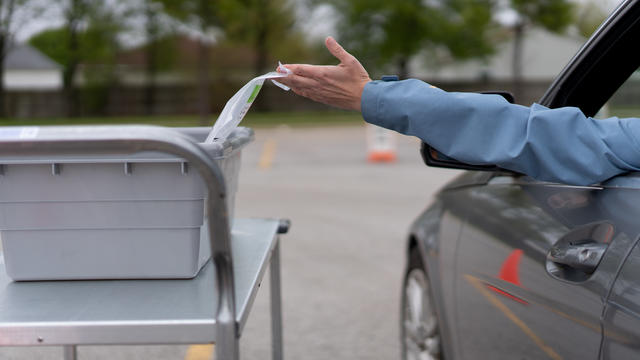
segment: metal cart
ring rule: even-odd
[[[179,156],[200,173],[206,184],[208,192],[207,202],[208,222],[212,257],[195,278],[188,280],[125,280],[13,282],[8,278],[2,265],[0,272],[0,345],[63,345],[65,359],[76,359],[76,345],[215,343],[215,359],[239,359],[238,342],[266,268],[270,264],[272,338],[272,359],[282,359],[282,331],[278,234],[287,233],[289,222],[269,219],[236,219],[230,227],[225,200],[225,188],[222,173],[213,160],[193,141],[169,129],[157,127],[98,127],[95,132],[73,134],[64,138],[41,136],[35,137],[0,134],[0,155],[5,156],[28,156],[90,154],[130,154],[142,151],[159,151]]]

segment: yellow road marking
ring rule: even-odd
[[[261,156],[259,161],[258,168],[265,170],[270,168],[272,164],[273,160],[275,156],[277,145],[276,141],[273,139],[268,139],[264,144]]]
[[[550,347],[544,343],[545,342],[527,326],[526,323],[519,318],[505,305],[493,294],[486,288],[481,280],[471,275],[465,274],[466,280],[488,299],[490,303],[503,312],[504,315],[516,325],[542,350],[551,358],[555,360],[560,360],[563,358]]]
[[[213,358],[214,344],[200,344],[198,345],[192,345],[188,348],[185,356],[185,360],[210,360]]]

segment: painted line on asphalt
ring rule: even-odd
[[[213,344],[198,344],[196,345],[190,345],[187,350],[185,357],[185,360],[211,360],[213,356],[214,346]]]
[[[464,276],[467,281],[478,290],[481,294],[485,296],[489,302],[497,308],[510,320],[516,325],[543,351],[551,358],[555,360],[560,360],[563,358],[558,354],[552,348],[545,344],[541,338],[527,326],[525,322],[518,317],[505,305],[490,291],[485,286],[483,281],[469,274],[465,274]]]
[[[277,141],[271,138],[265,141],[259,161],[258,167],[263,170],[267,170],[271,168],[275,156],[277,145]]]

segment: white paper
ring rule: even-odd
[[[291,88],[277,81],[272,79],[273,84],[277,86],[286,91],[289,91],[290,89]],[[284,66],[279,60],[278,64],[280,69],[284,70],[285,74],[288,75],[292,73],[292,71]]]
[[[285,70],[285,73],[275,72],[271,72],[257,77],[253,79],[246,84],[228,100],[223,110],[217,119],[205,142],[209,143],[214,141],[214,139],[225,139],[238,125],[244,117],[263,86],[264,80],[269,79],[280,78],[288,76],[291,72],[279,63],[281,69]],[[272,81],[278,86],[285,90],[289,90],[288,86]]]

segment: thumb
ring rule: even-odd
[[[330,36],[325,39],[325,45],[332,55],[342,62],[346,62],[347,60],[351,59],[352,55],[347,52],[333,37]]]

